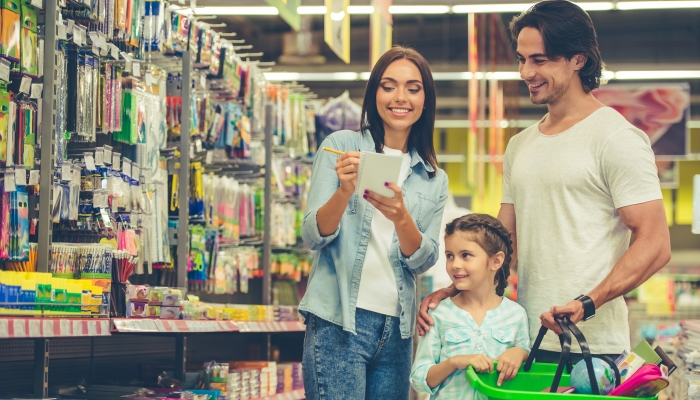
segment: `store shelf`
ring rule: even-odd
[[[106,318],[98,319],[62,318],[44,318],[22,317],[0,317],[0,338],[36,338],[69,337],[108,336],[111,334],[110,327],[110,320]]]
[[[113,331],[123,333],[133,332],[148,333],[193,333],[216,332],[235,332],[240,330],[234,321],[206,321],[184,320],[150,319],[124,318],[122,319],[113,319]]]
[[[287,321],[285,322],[237,322],[240,332],[272,333],[287,332],[303,332],[306,328],[302,322],[298,321]]]
[[[301,400],[305,399],[305,392],[302,388],[291,392],[279,393],[275,395],[256,398],[250,400]]]

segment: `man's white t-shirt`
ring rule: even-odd
[[[398,292],[394,271],[389,258],[389,251],[395,231],[395,225],[375,208],[371,223],[369,242],[364,260],[356,307],[385,315],[398,317],[400,314]],[[410,154],[397,150],[384,147],[384,154],[403,157],[398,184],[400,187],[407,177],[410,167],[411,158]]]
[[[609,274],[614,265],[629,247],[631,234],[620,218],[617,209],[662,198],[654,157],[648,136],[632,125],[614,109],[606,107],[598,110],[568,130],[555,135],[543,135],[539,129],[539,123],[526,129],[510,140],[504,158],[504,193],[502,203],[515,206],[518,252],[518,301],[526,310],[529,318],[530,336],[534,342],[541,325],[539,317],[553,306],[565,304],[582,294],[587,294]],[[599,354],[618,354],[631,346],[627,308],[623,298],[618,298],[598,308],[595,318],[578,324],[593,352]],[[542,350],[561,351],[558,339],[550,331],[541,346]]]

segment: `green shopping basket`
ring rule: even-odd
[[[534,362],[535,355],[547,331],[546,327],[542,327],[530,353],[527,361],[520,369],[516,377],[512,380],[503,382],[501,387],[497,386],[499,374],[494,367],[493,372],[478,374],[470,365],[466,371],[466,379],[475,390],[493,400],[550,400],[564,397],[574,399],[601,399],[600,394],[564,394],[556,393],[558,387],[570,387],[570,379],[571,363],[569,358],[571,345],[571,332],[575,336],[581,348],[584,360],[588,368],[589,378],[594,392],[598,392],[597,382],[593,372],[591,358],[596,356],[591,355],[587,342],[578,328],[566,318],[556,317],[556,321],[564,332],[560,336],[562,351],[559,364],[543,363]],[[620,381],[619,371],[612,360],[604,360],[609,363],[615,372],[617,386]],[[658,396],[644,398],[614,397],[619,400],[656,400]],[[564,372],[565,366],[569,373]]]

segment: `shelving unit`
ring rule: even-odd
[[[0,379],[0,389],[6,383],[26,382],[16,377],[26,378],[30,369],[34,398],[48,398],[51,379],[62,383],[69,382],[71,370],[61,367],[75,355],[75,375],[85,373],[84,378],[89,381],[94,377],[93,371],[109,359],[115,358],[114,369],[128,365],[122,357],[152,357],[156,360],[164,360],[174,365],[174,378],[185,379],[188,356],[194,348],[202,348],[205,355],[211,353],[211,342],[226,337],[226,342],[239,342],[254,349],[260,348],[261,359],[272,360],[272,336],[290,334],[300,346],[299,338],[305,327],[300,321],[270,322],[245,322],[202,320],[181,320],[122,318],[48,318],[0,316],[0,350],[18,344],[21,349],[11,356],[0,354],[0,374],[6,377]],[[57,129],[56,120],[58,97],[58,49],[61,6],[59,0],[46,0],[44,9],[45,23],[43,78],[34,81],[43,83],[40,138],[41,148],[37,157],[40,161],[40,179],[41,195],[39,199],[40,218],[37,228],[38,255],[37,272],[50,272],[51,252],[55,231],[50,212],[54,201],[54,171],[60,161],[56,159],[57,136],[64,134]],[[262,176],[264,181],[264,207],[263,234],[261,245],[263,271],[261,305],[272,305],[272,280],[270,266],[272,252],[296,250],[271,246],[271,227],[272,187],[271,176],[273,152],[272,105],[266,105],[266,119],[264,137],[265,162],[262,166],[236,161],[211,163],[211,167]],[[178,147],[179,154],[178,224],[174,244],[177,248],[176,281],[178,287],[187,287],[187,261],[189,252],[188,227],[191,222],[189,212],[189,190],[191,157],[190,124],[190,107],[184,106],[181,115],[182,122]],[[193,68],[189,51],[184,51],[180,58],[183,87],[182,104],[190,104],[191,91],[186,89],[197,73]],[[283,400],[304,399],[303,389],[291,392],[259,398]],[[141,62],[155,64],[171,61],[155,58]],[[137,344],[124,345],[131,340]]]

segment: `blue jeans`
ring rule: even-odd
[[[362,399],[405,400],[409,398],[412,339],[402,339],[399,327],[399,318],[388,316],[357,308],[355,317],[357,335],[344,331],[342,327],[322,319],[312,314],[308,314],[304,344],[303,361],[304,386],[307,400],[357,400]]]

